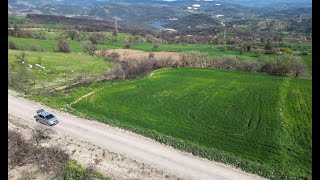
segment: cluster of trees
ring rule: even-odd
[[[299,57],[288,55],[276,56],[278,57],[267,59],[260,59],[254,62],[252,61],[242,61],[234,57],[222,56],[224,57],[211,57],[205,54],[197,52],[185,52],[187,53],[182,53],[179,60],[174,60],[169,58],[163,59],[156,59],[151,55],[147,58],[138,60],[133,58],[123,60],[119,60],[119,56],[112,59],[119,64],[112,70],[104,73],[105,78],[109,78],[111,77],[117,79],[122,78],[131,79],[143,75],[152,70],[167,67],[175,68],[182,67],[190,67],[211,68],[233,70],[253,72],[262,72],[267,73],[272,75],[287,76],[300,77],[304,75],[306,71],[306,67]],[[109,59],[111,58],[110,54],[109,56],[105,56]]]
[[[42,39],[46,39],[46,37],[44,33],[45,32],[37,31],[29,30],[25,29],[21,29],[17,24],[15,24],[12,29],[8,29],[8,36],[18,37],[23,38],[27,38]]]
[[[221,69],[226,69],[243,71],[258,72],[263,72],[274,75],[300,77],[304,75],[306,71],[306,65],[302,62],[300,58],[296,56],[288,55],[276,56],[275,58],[263,59],[257,59],[259,60],[254,62],[252,61],[241,61],[234,57],[210,57],[204,54],[195,52],[182,53],[180,60],[179,67],[205,67]]]
[[[113,69],[104,73],[105,78],[118,79],[133,79],[140,76],[146,75],[149,71],[161,68],[168,67],[176,68],[178,63],[175,61],[169,58],[161,59],[156,59],[151,56],[151,58],[149,55],[149,57],[142,60],[141,59],[129,58],[125,60],[121,60],[117,61],[117,66]]]

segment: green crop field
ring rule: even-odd
[[[312,156],[311,152],[312,144],[312,103],[311,80],[289,78],[253,73],[207,69],[199,69],[180,68],[176,69],[163,69],[155,71],[148,77],[127,81],[99,83],[84,87],[74,88],[67,92],[60,92],[54,97],[48,96],[36,99],[45,99],[44,103],[57,108],[66,108],[77,114],[103,122],[126,128],[150,137],[172,146],[206,158],[234,165],[246,171],[256,173],[271,179],[304,178],[311,179]],[[95,93],[76,103],[71,103],[80,97],[91,92]]]

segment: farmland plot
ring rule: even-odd
[[[311,115],[311,80],[294,79],[255,73],[205,69],[179,69],[162,69],[153,72],[152,76],[132,81],[113,82],[96,84],[86,89],[82,87],[71,90],[71,96],[61,93],[59,98],[49,98],[49,103],[58,104],[62,102],[69,103],[94,90],[95,92],[71,105],[79,114],[107,123],[117,125],[140,133],[162,142],[203,157],[234,165],[247,171],[256,173],[272,179],[295,177],[302,178],[311,178],[312,146],[311,123],[312,119]]]

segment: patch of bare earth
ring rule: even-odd
[[[49,146],[57,146],[65,150],[70,156],[70,158],[75,160],[84,167],[88,167],[90,165],[94,165],[97,171],[106,176],[111,177],[111,179],[156,179],[182,179],[168,173],[156,169],[148,165],[129,158],[123,155],[111,152],[106,149],[94,144],[77,138],[59,131],[51,129],[50,139],[48,139],[40,145],[44,147]],[[19,179],[23,177],[32,177],[29,179],[47,179],[51,176],[47,174],[41,174],[34,165],[30,164],[28,165],[20,166],[13,169],[8,169],[9,174],[8,179]],[[8,129],[13,130],[17,130],[23,134],[26,139],[30,139],[32,135],[32,130],[40,126],[45,126],[36,122],[24,121],[12,115],[9,115],[8,125]]]

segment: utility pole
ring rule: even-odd
[[[115,31],[118,35],[119,32],[118,31],[118,25],[117,20],[119,20],[119,18],[115,16],[113,17],[114,21]]]
[[[161,40],[161,44],[163,44],[163,33],[162,35],[163,31],[162,33],[162,28],[160,28]]]
[[[224,45],[226,42],[226,28],[224,31]]]

